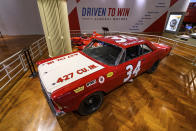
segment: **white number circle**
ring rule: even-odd
[[[124,38],[116,36],[106,36],[106,38],[110,38],[114,40],[116,41],[114,42],[120,43],[128,41]]]
[[[99,83],[103,84],[105,80],[106,79],[102,76],[100,76],[99,79]]]

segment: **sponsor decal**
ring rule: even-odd
[[[108,78],[113,76],[114,73],[113,72],[109,72],[107,75]]]
[[[79,87],[73,91],[76,93],[78,93],[84,90],[84,86],[80,86],[82,87]]]
[[[92,85],[96,84],[96,80],[93,80],[89,82],[86,84],[86,87],[92,86]]]
[[[98,67],[98,66],[93,65],[89,65],[89,66],[76,70],[76,72],[73,72],[65,75],[57,79],[57,83],[60,83],[68,80],[73,78],[74,74],[76,74],[80,75],[85,73]]]
[[[99,79],[99,83],[103,84],[105,80],[106,79],[102,76],[100,76]]]

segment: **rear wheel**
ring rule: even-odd
[[[103,99],[103,93],[101,92],[96,92],[88,96],[81,102],[79,107],[78,112],[80,115],[88,115],[98,110],[101,105],[102,105]]]
[[[159,60],[155,62],[152,67],[148,70],[147,69],[147,73],[152,73],[156,70],[158,66],[160,61]]]

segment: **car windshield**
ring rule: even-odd
[[[83,50],[84,53],[93,58],[101,62],[102,63],[109,65],[115,65],[117,64],[116,61],[122,49],[121,48],[111,44],[103,42],[104,41],[94,40]]]

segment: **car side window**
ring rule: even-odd
[[[141,50],[141,46],[139,45],[135,45],[137,46],[133,46],[126,49],[126,54],[125,61],[127,61],[135,58],[139,56],[140,56],[141,52],[140,54]]]
[[[146,44],[142,44],[141,46],[140,44],[141,50],[141,55],[142,55],[152,52],[152,49],[148,46]]]

